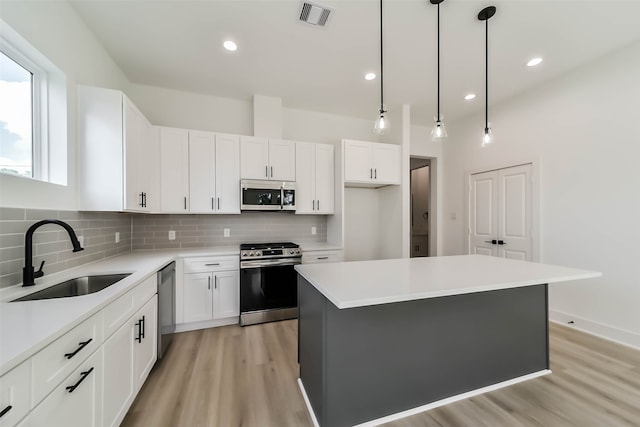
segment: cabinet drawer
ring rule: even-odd
[[[184,273],[213,272],[218,271],[235,270],[239,269],[239,256],[226,256],[222,257],[202,257],[184,258]]]
[[[302,262],[303,264],[316,263],[336,262],[340,262],[344,261],[343,251],[312,251],[310,252],[303,252]]]
[[[131,290],[113,302],[103,309],[103,323],[104,333],[103,335],[105,339],[109,337],[148,300],[157,292],[157,276],[154,274],[139,284]]]
[[[0,378],[0,418],[0,427],[12,427],[21,419],[26,415],[30,408],[30,374],[31,360],[29,359],[7,373]]]
[[[31,408],[35,406],[52,390],[102,344],[102,312],[99,312],[76,327],[37,353],[32,358],[32,393]]]
[[[58,386],[54,388],[53,392],[28,415],[18,427],[26,427],[61,426],[68,427],[101,427],[100,413],[102,392],[102,349],[98,349],[65,378]]]

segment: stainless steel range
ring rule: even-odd
[[[240,322],[242,326],[279,320],[297,318],[297,275],[293,267],[301,263],[302,253],[298,245],[291,242],[281,242],[277,243],[240,244]]]

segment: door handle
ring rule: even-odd
[[[79,347],[76,350],[71,353],[67,353],[64,355],[67,359],[71,359],[72,358],[79,352],[84,348],[91,342],[92,342],[92,338],[91,338],[86,341],[78,343]]]
[[[269,178],[268,177],[268,165],[266,165],[265,168],[265,177]]]
[[[212,196],[211,201],[211,209],[214,210],[214,199]]]
[[[187,198],[185,195],[184,200],[184,210],[187,210]]]
[[[94,369],[94,367],[92,367],[87,371],[81,372],[81,377],[74,385],[66,387],[66,391],[67,389],[69,393],[72,393],[86,378]]]
[[[373,179],[373,168],[370,168],[370,179]]]
[[[316,201],[317,209],[319,212],[319,200]]]
[[[507,245],[505,244],[507,243],[502,240],[498,240],[497,243],[499,245]]]
[[[217,275],[214,279],[214,288],[217,289],[217,283],[218,279]]]
[[[374,179],[377,179],[377,168],[375,168],[374,171]]]
[[[211,276],[209,276],[208,279],[208,290],[212,289],[211,288]]]
[[[145,336],[146,323],[145,322],[145,317],[143,314],[141,321],[142,328],[141,333],[141,338],[144,338]]]
[[[273,176],[273,166],[271,166],[271,179]]]
[[[498,241],[494,239],[495,240],[490,240],[484,241],[487,243],[493,244],[497,244]]]
[[[217,201],[217,208],[219,211],[220,207],[220,199],[218,196]]]

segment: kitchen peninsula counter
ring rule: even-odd
[[[600,273],[557,266],[476,255],[386,260],[295,266],[298,273],[300,386],[315,423],[323,427],[374,425],[420,412],[445,403],[549,373],[548,320],[548,284],[597,277]]]

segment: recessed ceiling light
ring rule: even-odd
[[[374,80],[376,78],[376,74],[371,72],[365,74],[365,79],[368,80]]]
[[[543,59],[539,57],[535,57],[537,58],[533,58],[527,62],[527,66],[530,67],[532,67],[538,65],[543,62]]]
[[[468,101],[470,100],[473,100],[476,96],[475,94],[471,93],[468,94],[463,98]]]
[[[237,46],[236,43],[230,40],[226,40],[223,44],[224,48],[230,51],[235,51],[237,50]]]

